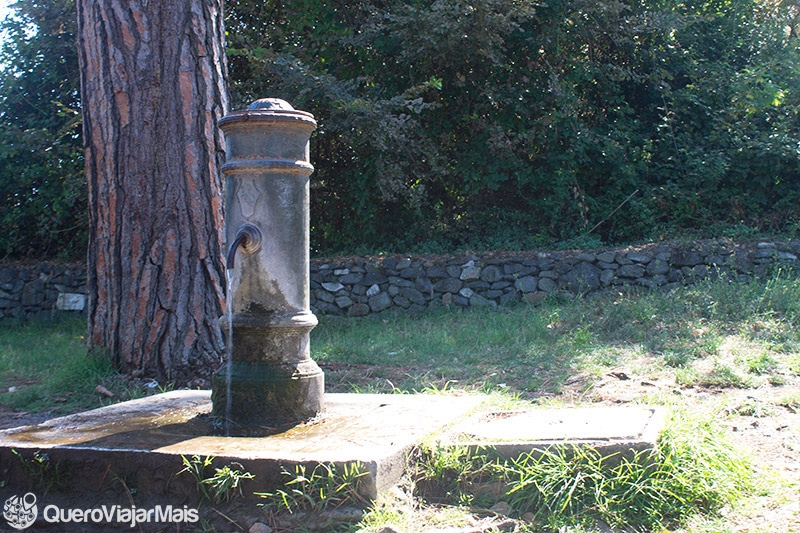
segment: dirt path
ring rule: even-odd
[[[584,402],[600,402],[608,404],[628,403],[668,394],[679,395],[683,401],[699,412],[713,414],[734,446],[749,456],[757,472],[756,477],[771,493],[764,495],[755,494],[738,508],[724,510],[730,532],[766,533],[800,533],[800,377],[789,374],[783,376],[780,384],[763,383],[757,387],[749,388],[692,386],[680,387],[676,385],[674,376],[640,377],[631,368],[616,368],[586,390],[580,391],[587,385],[580,379],[572,383],[565,394]]]

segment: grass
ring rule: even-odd
[[[330,363],[334,373],[341,369],[341,381],[335,384],[338,390],[355,391],[409,392],[446,386],[481,391],[509,390],[530,398],[560,392],[572,377],[580,373],[587,374],[586,388],[612,368],[630,363],[647,364],[654,373],[677,372],[680,386],[752,387],[766,381],[779,381],[782,374],[800,374],[800,280],[778,275],[768,281],[734,285],[723,280],[709,281],[668,293],[650,292],[603,293],[583,299],[565,300],[551,299],[538,306],[521,306],[503,310],[479,309],[472,310],[442,309],[421,315],[398,315],[387,318],[350,319],[326,316],[312,333],[312,357],[323,363]],[[348,364],[355,368],[368,367],[368,372],[347,372]]]
[[[583,386],[588,389],[610,369],[628,364],[646,365],[653,374],[676,373],[678,386],[753,387],[765,382],[780,383],[788,376],[800,374],[800,280],[779,274],[767,281],[731,284],[723,280],[705,282],[669,293],[636,291],[599,294],[582,299],[550,299],[539,306],[519,306],[508,309],[438,309],[424,314],[354,319],[324,316],[312,333],[312,357],[324,365],[331,390],[366,392],[406,392],[454,389],[515,394],[526,400],[558,393],[578,374],[584,374]],[[115,372],[106,359],[87,355],[84,340],[85,326],[79,319],[60,322],[31,323],[3,322],[0,337],[0,404],[13,409],[65,413],[99,405],[101,400],[94,388],[104,382],[121,400],[146,394],[135,384],[116,381]]]
[[[181,455],[184,468],[178,472],[178,476],[186,472],[194,478],[201,498],[216,504],[242,495],[242,490],[240,484],[242,480],[254,479],[254,475],[245,471],[243,466],[238,462],[231,463],[220,468],[214,468],[213,474],[208,471],[213,467],[214,457],[209,456],[203,457],[196,455],[189,457]]]
[[[698,416],[675,404],[674,415],[658,441],[657,448],[623,456],[618,454],[603,455],[593,449],[553,447],[509,459],[498,458],[489,450],[477,450],[466,447],[429,444],[419,448],[411,463],[415,494],[422,501],[456,509],[488,509],[499,501],[506,502],[517,516],[528,515],[522,530],[530,532],[555,531],[595,531],[599,522],[628,531],[664,531],[702,517],[704,522],[712,523],[722,508],[752,493],[755,488],[751,461],[728,442],[723,431],[708,413]],[[393,510],[392,506],[379,500],[363,522],[377,528],[380,523],[400,524],[402,530],[417,530],[412,518]],[[456,523],[459,514],[452,512],[449,519]],[[725,531],[712,528],[708,531]]]
[[[362,505],[367,502],[361,494],[362,478],[369,473],[359,461],[354,463],[340,465],[321,463],[311,468],[301,464],[296,465],[291,472],[285,468],[282,469],[282,484],[273,492],[254,493],[265,500],[264,505],[293,514],[300,511],[318,513],[327,509],[348,505]]]
[[[715,513],[726,504],[744,495],[752,486],[750,464],[722,439],[710,421],[693,420],[689,417],[672,422],[661,436],[656,451],[639,452],[632,457],[604,456],[591,449],[578,448],[569,453],[562,448],[537,455],[528,454],[501,466],[500,470],[509,483],[508,501],[516,510],[532,512],[535,520],[554,529],[571,524],[592,523],[599,519],[610,525],[640,528],[666,527],[681,523],[687,517],[700,512]]]
[[[651,530],[681,524],[695,531],[726,532],[720,509],[733,506],[750,488],[748,464],[721,436],[708,416],[750,417],[756,419],[778,412],[800,410],[800,393],[785,385],[800,376],[800,279],[779,273],[765,282],[731,283],[722,278],[667,292],[627,290],[577,298],[550,297],[537,306],[521,305],[505,309],[438,309],[419,315],[390,315],[357,319],[323,316],[311,335],[312,356],[325,369],[328,392],[446,393],[463,391],[490,393],[495,406],[512,406],[578,401],[609,375],[668,383],[678,392],[687,389],[746,392],[775,387],[775,401],[741,400],[725,414],[672,392],[638,400],[670,404],[678,414],[662,437],[656,456],[626,462],[587,453],[569,456],[550,453],[501,464],[486,457],[457,450],[425,452],[420,456],[415,497],[448,506],[430,522],[460,524],[467,509],[491,504],[481,486],[502,483],[505,497],[518,513],[534,513],[540,528],[580,531],[587,519]],[[81,321],[70,320],[56,323],[4,323],[0,335],[0,405],[13,409],[64,413],[96,406],[105,401],[94,390],[97,384],[107,384],[121,399],[145,393],[116,375],[107,361],[86,356]],[[286,472],[286,489],[264,497],[298,508],[306,493],[296,490],[309,484],[327,487],[338,498],[332,472]],[[371,509],[359,527],[367,528],[414,519],[383,496]],[[409,504],[417,518],[424,510],[417,502]],[[311,502],[311,508],[324,507],[320,497]]]
[[[57,321],[36,321],[22,322],[15,320],[7,320],[0,323],[0,406],[16,411],[35,412],[46,411],[53,414],[65,414],[142,396],[150,392],[144,384],[118,375],[109,360],[101,356],[88,354],[84,337],[86,330],[85,321],[79,318],[65,318]],[[100,384],[116,393],[113,399],[97,393],[96,388]]]
[[[33,322],[23,323],[6,321],[0,330],[0,405],[16,410],[35,411],[50,411],[54,413],[66,413],[97,405],[95,388],[103,379],[115,374],[108,360],[87,355],[86,345],[83,339],[86,327],[82,320],[66,319],[58,322]]]

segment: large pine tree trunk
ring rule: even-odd
[[[224,143],[216,124],[227,110],[222,0],[77,0],[79,49],[82,78],[82,101],[90,218],[90,238],[88,256],[88,344],[109,354],[124,373],[186,383],[195,376],[207,376],[219,362],[223,344],[218,322],[223,307],[222,210],[221,180],[218,170],[224,160]]]

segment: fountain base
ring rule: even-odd
[[[189,475],[177,475],[183,468],[182,457],[213,457],[215,466],[235,462],[256,478],[242,481],[243,498],[261,501],[254,493],[275,490],[284,480],[283,470],[293,471],[294,465],[335,464],[340,466],[360,463],[367,473],[360,487],[363,498],[372,499],[398,481],[405,470],[407,453],[425,439],[471,414],[486,399],[478,396],[345,394],[326,394],[325,409],[314,420],[273,435],[261,437],[216,437],[209,421],[212,406],[209,391],[179,390],[54,419],[35,426],[26,426],[0,431],[0,464],[6,485],[0,488],[0,497],[14,492],[36,490],[36,481],[25,468],[26,462],[37,453],[46,453],[51,464],[66,472],[59,490],[72,493],[85,493],[93,501],[124,489],[119,481],[165,503],[195,501],[197,497],[196,481]]]
[[[271,435],[312,419],[322,411],[324,391],[324,373],[312,359],[298,363],[248,362],[233,361],[230,370],[224,369],[213,376],[212,389],[213,417],[221,421],[231,436],[260,436]]]
[[[653,448],[666,419],[663,409],[637,406],[572,409],[531,409],[514,412],[498,412],[487,405],[487,397],[478,395],[382,394],[327,394],[325,410],[313,420],[272,436],[254,438],[213,436],[208,422],[211,406],[209,391],[180,390],[58,418],[39,424],[0,431],[0,459],[6,484],[0,488],[0,498],[19,491],[37,490],[36,481],[24,463],[37,453],[46,453],[51,466],[70,475],[62,476],[60,490],[90,495],[96,502],[100,494],[135,486],[139,492],[169,502],[183,502],[197,498],[196,481],[189,475],[176,475],[183,468],[182,457],[213,457],[222,464],[236,462],[256,478],[243,481],[242,497],[259,500],[253,493],[274,490],[284,479],[281,472],[299,464],[361,464],[368,473],[361,487],[364,497],[371,499],[398,482],[407,465],[407,455],[412,448],[434,438],[443,445],[464,445],[495,449],[499,454],[511,457],[537,449],[568,446],[586,446],[607,454],[625,454]]]

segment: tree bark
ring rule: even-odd
[[[107,352],[121,370],[132,375],[186,383],[196,376],[206,377],[219,364],[224,345],[218,322],[223,308],[222,197],[219,168],[224,161],[224,141],[216,124],[228,109],[221,0],[77,0],[78,30],[86,168],[89,195],[90,231],[88,254],[88,345]]]

